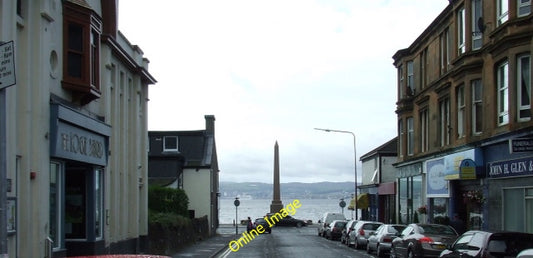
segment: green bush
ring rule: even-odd
[[[193,224],[191,224],[191,220],[187,217],[173,213],[150,212],[149,211],[149,216],[148,220],[150,224],[159,224],[165,228],[183,228],[188,227]]]
[[[180,189],[176,189],[158,186],[150,186],[148,196],[148,206],[151,211],[155,213],[170,213],[183,216],[188,218],[188,207],[189,201],[187,196],[184,190]]]

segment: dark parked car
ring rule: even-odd
[[[455,243],[445,250],[441,252],[440,257],[515,257],[522,251],[529,248],[533,248],[533,234],[514,232],[491,232],[474,230],[472,231],[467,231],[456,240]]]
[[[375,232],[371,233],[368,239],[367,248],[367,253],[371,253],[375,250],[378,257],[382,257],[390,252],[391,244],[393,239],[399,236],[402,231],[406,228],[406,225],[396,224],[382,224]]]
[[[349,235],[349,245],[353,244],[356,249],[361,249],[365,247],[366,247],[368,237],[369,237],[371,233],[375,231],[378,227],[382,225],[384,223],[372,221],[358,221],[354,227],[354,229]]]
[[[281,218],[283,219],[279,220],[279,216],[277,216],[273,213],[268,213],[267,215],[272,224],[276,224],[273,226],[294,226],[298,227],[307,226],[307,223],[303,220],[297,219],[290,216],[282,217]]]
[[[342,231],[345,226],[347,222],[348,221],[342,220],[334,220],[333,223],[332,221],[326,231],[326,237],[327,239],[336,240],[340,239]]]
[[[353,231],[355,224],[356,226],[357,220],[349,220],[346,224],[341,233],[341,240],[340,238],[341,243],[345,244],[349,246],[349,234],[352,230]]]
[[[392,244],[390,253],[390,257],[438,257],[443,250],[457,239],[458,235],[456,231],[450,226],[438,224],[418,224],[409,224],[402,232],[400,236],[392,240]]]
[[[254,223],[254,227],[255,229],[258,225],[262,225],[264,230],[265,230],[265,233],[271,233],[271,227],[269,226],[267,221],[263,218],[256,218]]]

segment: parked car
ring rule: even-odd
[[[276,224],[273,226],[294,226],[298,227],[307,226],[307,225],[306,221],[299,219],[297,219],[291,216],[282,217],[282,219],[278,221],[278,217],[274,215],[276,214],[274,213],[267,213],[267,217],[270,219],[272,224]],[[272,218],[273,215],[276,218]]]
[[[383,257],[383,255],[388,254],[390,251],[392,240],[400,235],[400,234],[406,227],[406,225],[396,224],[384,224],[377,228],[375,232],[370,233],[368,240],[367,247],[367,253],[371,253],[375,250],[378,257]]]
[[[336,240],[340,239],[342,231],[347,222],[346,220],[333,220],[335,221],[331,222],[326,231],[326,237],[327,239]]]
[[[390,255],[390,257],[438,257],[443,250],[457,239],[458,235],[456,231],[451,226],[439,224],[419,224],[415,223],[413,224],[409,224],[402,232],[400,236],[392,240]]]
[[[354,229],[349,235],[349,246],[353,244],[356,249],[361,249],[365,247],[366,247],[368,237],[370,236],[370,233],[374,232],[377,228],[383,224],[382,222],[368,221],[358,221],[354,227]]]
[[[265,233],[271,233],[271,228],[268,223],[264,218],[256,218],[254,222],[254,228],[258,226],[258,225],[262,225],[264,230],[265,230]]]
[[[355,224],[356,226],[357,220],[349,220],[346,224],[341,233],[341,237],[340,240],[342,244],[350,245],[349,244],[349,234],[352,230],[353,231]]]
[[[503,256],[515,257],[522,251],[529,248],[533,248],[533,234],[514,232],[492,232],[474,230],[466,232],[462,235],[448,248],[440,253],[440,257],[505,257]]]
[[[345,216],[341,213],[336,213],[326,212],[323,216],[323,217],[318,220],[319,225],[318,230],[318,235],[321,236],[325,237],[327,235],[325,235],[327,228],[332,221],[335,220],[346,220]]]
[[[517,258],[533,258],[533,249],[528,249],[521,251],[517,256]]]

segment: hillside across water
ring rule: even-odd
[[[319,182],[317,183],[281,183],[281,195],[282,199],[332,199],[349,198],[354,190],[354,182]],[[273,185],[268,183],[248,182],[237,183],[231,182],[220,182],[220,192],[222,198],[232,198],[239,197],[243,199],[271,199],[273,195]]]

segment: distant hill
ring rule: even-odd
[[[282,199],[294,199],[298,198],[307,199],[325,199],[344,198],[350,196],[354,189],[354,182],[319,182],[317,183],[281,183],[281,193]],[[273,185],[268,183],[250,182],[237,183],[231,182],[220,182],[220,192],[222,198],[234,198],[238,196],[244,199],[246,198],[259,199],[271,199],[273,195]]]

